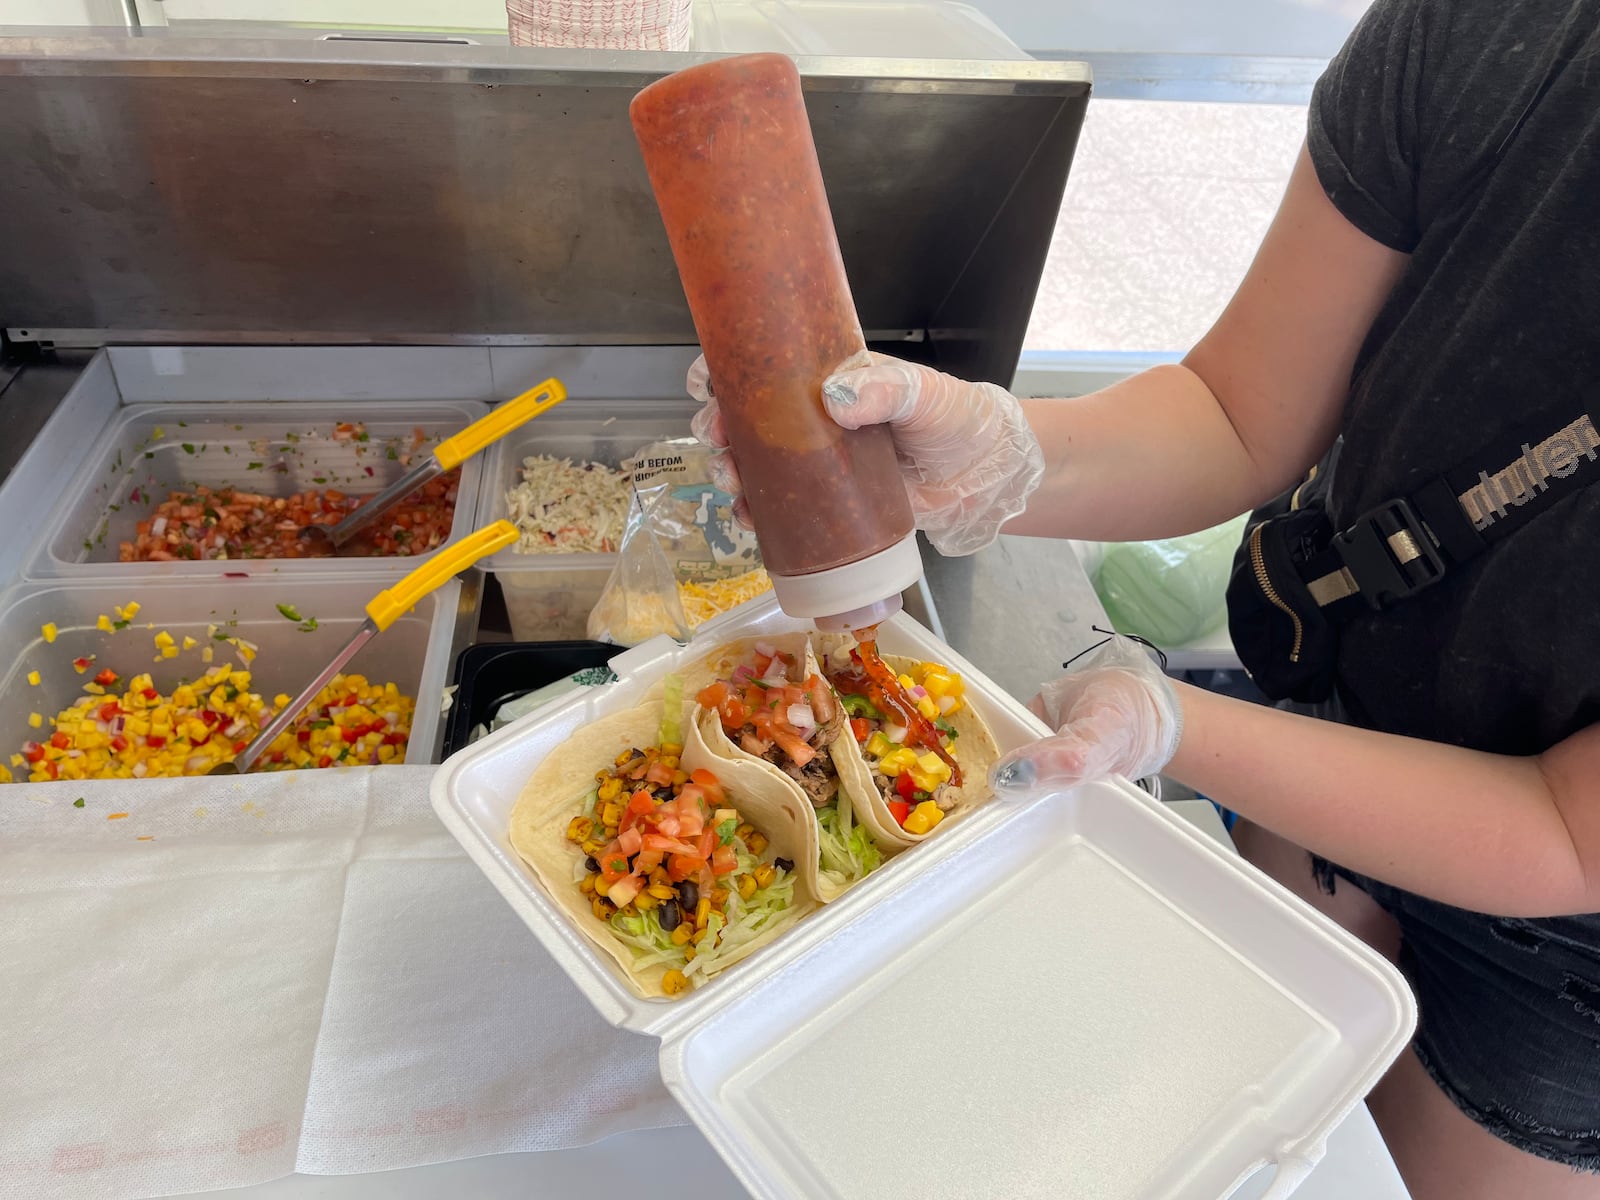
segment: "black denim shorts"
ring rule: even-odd
[[[1414,1046],[1423,1065],[1449,1098],[1480,1126],[1521,1150],[1586,1171],[1600,1172],[1600,915],[1533,920],[1492,917],[1445,905],[1315,859],[1317,879],[1329,891],[1340,878],[1362,889],[1398,921],[1403,939],[1399,964],[1417,997],[1419,1020]]]

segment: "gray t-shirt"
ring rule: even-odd
[[[1341,528],[1386,499],[1407,493],[1548,413],[1552,431],[1600,385],[1600,0],[1378,0],[1315,89],[1308,128],[1309,149],[1324,189],[1341,212],[1368,236],[1412,256],[1357,359],[1342,428],[1344,443],[1328,504]],[[1440,583],[1384,613],[1359,616],[1343,628],[1339,683],[1355,719],[1376,728],[1504,753],[1536,753],[1600,718],[1600,485],[1571,493]]]

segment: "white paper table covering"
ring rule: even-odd
[[[486,1154],[575,1146],[621,1131],[683,1122],[658,1077],[655,1041],[618,1032],[601,1021],[436,821],[427,802],[428,767],[345,770],[167,782],[13,785],[0,795],[0,1198],[161,1195],[248,1184],[289,1174],[366,1172]]]

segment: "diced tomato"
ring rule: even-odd
[[[75,670],[80,674],[86,672],[95,660],[95,656],[81,656],[72,660],[72,664]]]
[[[696,697],[698,702],[706,708],[719,708],[729,693],[728,685],[721,681],[716,681],[699,692]]]
[[[682,802],[686,801],[692,806],[697,807],[705,796],[705,791],[695,782],[682,787],[674,804],[674,812],[681,811],[683,807]]]
[[[69,735],[64,732],[58,730],[51,735],[50,742],[51,746],[58,749],[65,750],[70,748],[71,742]]]
[[[902,770],[896,778],[896,790],[903,800],[909,801],[914,798],[916,790],[914,782],[909,771]]]
[[[98,711],[99,719],[107,722],[111,721],[122,712],[116,701],[107,701],[101,705]]]
[[[109,687],[114,685],[119,681],[119,676],[109,668],[104,668],[94,678],[94,682],[99,685],[105,687]]]
[[[620,851],[631,858],[642,849],[643,834],[636,828],[631,828],[619,833],[618,843]]]
[[[407,740],[407,734],[403,731],[399,732],[389,733],[383,736],[381,745],[403,745]]]
[[[668,861],[668,876],[674,882],[680,882],[693,876],[700,870],[703,865],[704,860],[697,855],[674,853]]]
[[[167,740],[165,736],[153,735],[146,736],[146,744],[153,749],[159,749],[165,746]]]
[[[703,860],[710,860],[717,845],[717,839],[714,830],[706,829],[701,834],[697,844],[698,855]]]
[[[219,724],[221,718],[219,714],[212,710],[208,709],[203,709],[200,714],[200,718],[207,727],[214,727]]]
[[[704,791],[707,802],[714,807],[724,805],[726,801],[725,791],[715,774],[704,768],[697,768],[691,774],[692,783]]]
[[[870,737],[871,732],[870,721],[865,718],[850,718],[849,723],[852,733],[858,743],[865,743]]]
[[[361,738],[360,726],[345,726],[341,732],[342,740],[346,743],[355,743]]]
[[[114,753],[120,753],[127,749],[129,744],[127,738],[120,734],[113,736],[110,742],[110,747]]]
[[[737,854],[732,846],[724,846],[718,845],[715,850],[711,860],[712,870],[715,875],[725,875],[737,869]]]
[[[772,661],[772,657],[764,654],[757,654],[752,667],[753,672],[756,677],[764,677]]]
[[[153,687],[147,687],[142,690],[142,696],[148,701],[153,701],[159,698],[160,693]]]
[[[326,768],[331,766],[333,759],[327,755],[322,755],[317,762],[317,766],[320,768]]]
[[[299,743],[304,744],[309,743],[312,731],[308,728],[302,728],[296,732],[296,739]]]
[[[681,832],[679,819],[674,815],[661,815],[654,819],[655,828],[659,834],[667,837],[676,838],[680,836]]]
[[[635,869],[641,872],[649,872],[659,867],[665,858],[664,852],[659,850],[641,850],[634,860]]]
[[[47,773],[51,779],[59,779],[59,763],[55,761],[50,761],[44,765]]]
[[[692,856],[703,861],[709,852],[700,853],[696,846],[678,838],[672,837],[657,833],[644,833],[643,838],[643,848],[651,850],[658,850],[668,854]]]
[[[235,754],[242,753],[245,748],[249,745],[248,739],[238,741],[233,744],[233,749]]]
[[[736,697],[730,697],[720,708],[721,718],[725,727],[729,729],[740,729],[750,720],[750,707],[742,700]]]
[[[816,755],[816,750],[795,734],[775,727],[772,732],[772,737],[798,767],[805,767]]]
[[[644,888],[645,882],[641,877],[629,875],[612,883],[608,891],[607,898],[619,908],[632,902]]]
[[[22,752],[27,762],[36,763],[43,759],[46,750],[40,743],[30,740],[24,744]]]
[[[646,773],[646,779],[651,783],[660,786],[665,786],[671,784],[673,777],[673,770],[658,761],[650,764]]]
[[[286,754],[282,751],[274,751],[267,757],[269,761],[275,764],[280,764],[286,761]]]
[[[629,875],[631,869],[627,858],[618,845],[614,842],[596,857],[601,869],[601,874],[607,883],[612,883]]]
[[[898,825],[903,826],[911,811],[911,804],[905,800],[889,800],[888,807]]]

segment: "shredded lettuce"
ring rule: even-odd
[[[664,678],[663,711],[660,732],[659,744],[683,745],[682,731],[683,678],[676,674],[669,674]]]
[[[695,987],[718,970],[732,953],[764,933],[792,922],[796,873],[784,871],[767,888],[758,890],[748,901],[740,897],[731,880],[724,914],[711,913],[706,926],[712,932],[700,943],[694,960],[687,963],[683,948],[673,943],[670,935],[660,927],[658,910],[629,916],[616,913],[608,921],[614,933],[634,950],[633,966],[640,970],[659,965],[681,970]],[[741,839],[734,840],[741,873],[753,870],[760,860],[751,855]]]
[[[820,840],[819,866],[843,883],[857,882],[883,864],[881,852],[871,839],[865,826],[853,823],[853,809],[848,799],[841,795],[838,801],[817,811]]]

